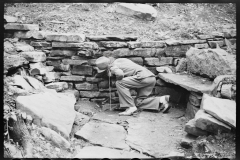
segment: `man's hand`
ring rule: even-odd
[[[116,76],[117,81],[118,80],[122,80],[123,78],[123,76]]]

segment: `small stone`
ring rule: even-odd
[[[188,149],[193,147],[193,146],[192,142],[188,140],[185,138],[181,140],[180,144],[183,148]]]
[[[25,112],[22,112],[21,115],[23,119],[26,119],[27,116]]]

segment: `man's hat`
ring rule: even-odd
[[[97,72],[99,73],[103,72],[107,69],[110,62],[110,59],[104,56],[101,57],[96,60]]]

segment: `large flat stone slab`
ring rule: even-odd
[[[209,93],[211,90],[212,81],[210,81],[204,78],[197,76],[193,76],[185,74],[175,74],[163,73],[159,73],[158,76],[163,80],[169,83],[171,83],[182,87],[189,91],[199,92],[204,93]]]
[[[177,151],[176,147],[179,140],[180,142],[181,138],[183,138],[185,134],[183,130],[184,122],[183,122],[179,120],[175,120],[176,116],[175,115],[177,111],[176,109],[173,113],[172,109],[171,112],[167,114],[158,113],[150,112],[141,112],[139,116],[139,117],[126,120],[129,124],[127,131],[128,129],[128,134],[126,140],[127,144],[129,144],[131,148],[133,148],[143,153],[147,153],[149,155],[157,158],[160,157],[167,155],[173,151]]]
[[[5,30],[39,30],[39,25],[35,24],[27,24],[13,23],[8,23],[4,25]]]
[[[52,92],[42,92],[42,93],[30,95],[28,96],[18,96],[16,99],[16,107],[22,111],[33,117],[33,122],[38,125],[47,127],[59,133],[64,137],[68,139],[74,122],[75,116],[74,103],[75,105],[75,98],[60,94]]]
[[[138,153],[134,151],[129,152],[127,151],[120,150],[107,148],[106,147],[92,146],[88,146],[90,147],[85,147],[80,150],[79,153],[73,158],[97,158],[95,159],[102,158],[152,158],[145,155]]]
[[[100,123],[92,121],[83,126],[80,131],[78,131],[75,135],[76,137],[85,139],[86,140],[93,144],[111,148],[127,150],[130,150],[130,148],[125,142],[126,135],[127,133],[123,127],[119,125],[114,124],[110,124],[101,122]]]
[[[84,34],[70,33],[50,33],[46,34],[46,40],[49,41],[67,42],[84,42],[85,40],[85,36]]]
[[[232,129],[229,126],[216,119],[211,115],[207,113],[203,110],[199,110],[196,114],[195,116],[195,120],[196,122],[195,126],[203,130],[210,132],[214,134],[218,134],[218,131],[226,131],[228,132]]]
[[[218,98],[209,96],[208,94],[204,94],[202,99],[201,108],[214,117],[228,125],[234,127],[236,127],[236,102],[232,100]]]

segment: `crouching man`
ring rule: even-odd
[[[103,72],[103,71],[107,70],[108,76],[111,76],[112,74],[116,75],[116,86],[119,97],[120,107],[123,108],[128,108],[123,112],[119,113],[119,115],[123,115],[128,116],[132,115],[137,109],[137,108],[154,110],[158,111],[163,110],[163,113],[167,112],[170,108],[170,105],[168,104],[170,96],[169,95],[158,97],[149,97],[156,83],[156,79],[154,74],[150,71],[144,67],[137,64],[126,58],[120,58],[116,59],[112,57],[106,57],[102,56],[96,60],[96,65],[99,73]],[[130,89],[136,89],[137,93],[137,97],[134,100],[130,93]]]

